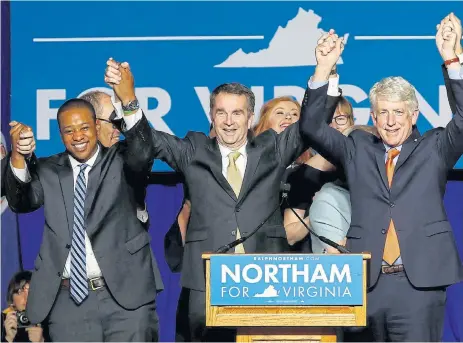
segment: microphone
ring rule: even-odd
[[[351,253],[350,251],[343,246],[323,236],[321,236],[314,232],[297,213],[290,205],[286,196],[286,202],[288,206],[291,210],[296,216],[299,220],[309,232],[311,234],[319,239],[319,240],[336,249],[342,253]],[[290,190],[291,186],[290,184],[286,184],[286,189]]]
[[[216,253],[225,253],[240,244],[241,244],[251,237],[270,219],[276,211],[280,209],[283,203],[288,196],[288,193],[290,189],[290,185],[282,182],[280,185],[280,190],[282,193],[282,198],[280,202],[266,218],[251,232],[247,235],[243,236],[236,240],[232,242],[221,247],[214,252]]]

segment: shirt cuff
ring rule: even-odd
[[[313,82],[311,77],[308,82],[308,87],[311,89],[317,89],[321,87],[322,87],[328,83],[328,81],[323,81]]]
[[[137,122],[141,120],[142,116],[142,110],[140,109],[134,114],[126,116],[124,116],[124,112],[122,108],[122,102],[115,102],[115,99],[114,94],[111,98],[112,103],[115,109],[116,114],[116,118],[114,119],[123,119],[125,123],[125,130],[123,131],[127,131],[134,127]]]
[[[461,66],[460,65],[460,69],[447,69],[448,73],[450,79],[457,80],[463,80],[463,67]]]
[[[329,96],[333,96],[336,97],[340,95],[339,90],[339,76],[337,76],[335,77],[329,78],[328,82],[329,84],[327,93]]]
[[[10,160],[10,165],[12,169],[15,176],[21,181],[25,183],[27,183],[31,181],[31,177],[29,172],[27,166],[23,169],[18,169],[14,167],[13,166]]]
[[[115,109],[116,115],[116,119],[121,119],[123,118],[123,114],[122,103],[121,101],[117,102],[116,103],[115,97],[113,94],[111,97],[111,101]]]
[[[143,209],[137,208],[137,217],[142,223],[146,223],[148,220],[148,213],[146,209],[147,208]]]

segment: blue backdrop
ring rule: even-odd
[[[129,61],[136,78],[137,95],[151,123],[158,129],[184,136],[188,130],[207,131],[209,126],[208,111],[208,94],[214,87],[223,82],[238,81],[252,87],[256,94],[258,111],[263,102],[279,95],[292,95],[302,100],[307,79],[312,74],[315,62],[314,51],[317,39],[332,27],[348,40],[339,68],[344,93],[354,104],[357,124],[366,124],[369,120],[368,90],[377,80],[390,75],[401,75],[415,85],[419,94],[421,114],[417,125],[422,132],[432,127],[445,126],[451,117],[440,69],[441,59],[434,43],[435,25],[452,10],[463,18],[462,2],[435,2],[363,2],[359,3],[343,2],[115,2],[11,2],[12,72],[12,118],[31,124],[38,136],[38,155],[49,155],[62,149],[55,118],[57,109],[64,99],[77,96],[89,88],[104,87],[103,77],[106,60],[111,56],[120,61]],[[159,161],[153,168],[166,171],[166,166]],[[463,160],[457,166],[463,169]]]
[[[74,97],[91,88],[104,87],[103,76],[106,59],[111,56],[120,61],[129,61],[135,74],[138,97],[152,125],[159,129],[182,136],[189,130],[207,131],[209,126],[208,111],[208,94],[215,87],[222,82],[237,81],[250,85],[257,96],[257,111],[264,101],[279,95],[292,95],[301,100],[304,84],[313,71],[314,63],[313,53],[316,41],[322,33],[332,27],[347,38],[347,45],[339,67],[344,93],[353,103],[357,124],[368,123],[368,92],[373,83],[385,76],[402,75],[414,84],[419,94],[421,113],[418,125],[422,132],[432,127],[445,125],[451,117],[440,69],[441,60],[434,43],[435,25],[452,10],[463,20],[463,6],[461,2],[441,2],[361,2],[357,3],[309,2],[68,2],[11,2],[11,117],[32,126],[38,140],[37,154],[43,157],[63,150],[56,122],[56,110],[66,98]],[[152,244],[159,263],[166,288],[158,299],[162,341],[172,341],[176,303],[179,291],[179,277],[169,272],[163,257],[163,237],[174,219],[182,200],[182,187],[149,186],[147,200],[152,220]],[[24,268],[31,269],[39,249],[43,224],[43,211],[19,216]],[[463,182],[449,182],[445,200],[447,211],[463,258],[463,214],[462,206]],[[450,288],[446,336],[449,341],[460,331],[459,339],[463,339],[462,322],[463,283]],[[156,162],[154,169],[160,171],[169,170],[162,162]],[[2,219],[2,240],[6,229],[10,234],[15,227],[6,226]],[[8,120],[2,105],[2,129]],[[10,263],[2,257],[2,270]],[[457,168],[463,168],[461,159]]]

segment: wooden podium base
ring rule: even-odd
[[[328,327],[329,328],[309,327],[239,327],[237,330],[236,342],[257,342],[261,343],[268,342],[272,343],[281,342],[337,342],[337,337],[334,328]]]

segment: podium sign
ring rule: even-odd
[[[324,254],[316,255],[280,254],[276,255],[257,254],[237,255],[226,254],[228,255],[211,255],[210,260],[210,306],[217,306],[343,306],[359,306],[363,305],[364,292],[363,259],[362,255],[330,255]]]

